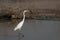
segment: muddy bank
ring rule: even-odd
[[[27,9],[31,10],[31,13],[27,13],[26,16],[26,18],[35,18],[36,19],[41,17],[42,16],[45,18],[46,17],[59,18],[60,18],[60,10],[59,3],[60,5],[59,1],[48,1],[50,2],[44,1],[38,1],[34,0],[36,1],[33,0],[32,2],[30,1],[27,2],[27,1],[22,2],[24,1],[20,2],[22,1],[7,1],[9,0],[6,1],[2,0],[4,1],[0,0],[0,17],[2,18],[6,17],[11,18],[22,18],[22,16],[23,18],[22,13],[24,9]],[[52,3],[52,4],[51,5],[51,3]],[[48,6],[48,4],[49,4],[49,5]],[[57,5],[57,6],[56,7],[56,5]]]

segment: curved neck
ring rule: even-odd
[[[23,11],[23,20],[25,20],[25,13]]]

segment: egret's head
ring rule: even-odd
[[[24,10],[24,14],[26,12],[29,12],[29,10]]]
[[[25,16],[25,13],[29,13],[31,11],[27,9],[28,10],[24,10],[23,13]]]

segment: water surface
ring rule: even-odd
[[[21,35],[19,34],[19,30],[15,31],[13,30],[20,21],[20,20],[9,20],[9,21],[8,20],[5,21],[5,20],[0,21],[0,40],[60,40],[60,21],[52,21],[52,20],[50,20],[48,21],[48,20],[25,20],[25,22],[22,28],[22,31],[21,32],[22,32]],[[24,35],[24,37],[21,36]],[[20,35],[20,36],[19,36]]]

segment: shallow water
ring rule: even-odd
[[[48,20],[50,21],[46,20],[25,20],[25,22],[22,28],[22,32],[21,30],[22,33],[20,34],[19,30],[15,31],[13,30],[20,21],[21,20],[3,20],[1,21],[0,19],[0,40],[60,40],[60,21],[56,21]],[[21,36],[24,35],[24,37]]]

